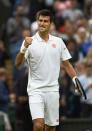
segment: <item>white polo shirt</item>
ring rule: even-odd
[[[71,56],[64,43],[62,39],[51,35],[49,35],[49,39],[48,42],[46,42],[40,37],[38,33],[37,33],[31,38],[33,38],[32,43],[28,48],[25,54],[25,59],[26,57],[29,67],[28,85],[27,88],[28,93],[30,96],[31,91],[37,90],[38,92],[39,90],[46,91],[58,91],[59,87],[58,83],[58,79],[60,70],[60,65],[61,61],[63,61],[67,60],[71,58]]]

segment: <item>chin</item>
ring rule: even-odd
[[[47,31],[43,30],[39,30],[41,33],[45,33]]]

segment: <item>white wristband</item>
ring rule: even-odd
[[[22,52],[24,55],[27,49],[24,45],[24,41],[20,49],[21,54]]]
[[[72,80],[76,87],[76,83],[75,80],[77,77],[78,76],[74,76],[72,79]]]
[[[77,87],[75,79],[78,77],[76,76],[75,75],[72,79],[73,83],[74,83],[75,87]],[[79,95],[79,92],[77,88],[75,88],[75,94],[78,95]]]

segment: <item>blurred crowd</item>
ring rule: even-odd
[[[26,131],[26,129],[29,131],[32,127],[32,123],[29,109],[28,104],[28,98],[26,89],[27,85],[27,75],[28,71],[27,68],[27,64],[25,63],[19,68],[21,69],[16,69],[15,64],[15,58],[21,46],[23,40],[26,36],[30,36],[34,35],[37,30],[37,24],[35,16],[38,10],[43,9],[49,9],[53,12],[54,20],[51,27],[50,33],[63,39],[66,45],[69,50],[72,57],[70,61],[73,65],[83,86],[88,98],[89,99],[85,100],[76,93],[74,91],[74,86],[71,80],[64,70],[63,66],[61,66],[61,70],[59,79],[60,89],[60,122],[66,119],[71,118],[92,118],[92,0],[1,0],[0,3],[4,8],[8,8],[11,12],[5,12],[9,14],[5,21],[0,25],[0,115],[4,116],[5,128],[6,131],[11,131],[15,130],[15,122],[17,125],[17,131],[21,128],[25,130],[21,131]],[[0,7],[0,11],[2,14],[2,20],[3,18],[3,14],[4,10],[3,8],[3,13]],[[21,126],[18,125],[23,125]]]

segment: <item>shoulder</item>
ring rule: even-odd
[[[60,37],[52,35],[50,35],[51,39],[54,40],[55,40],[62,43],[63,42],[64,43],[63,39]]]
[[[50,37],[51,39],[60,40],[61,38],[50,34]]]

